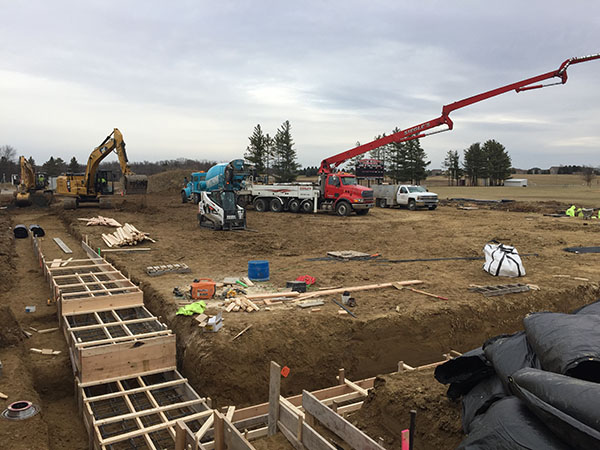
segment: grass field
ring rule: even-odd
[[[520,201],[555,201],[574,204],[585,207],[600,207],[600,178],[593,181],[591,187],[587,186],[581,177],[577,175],[517,175],[513,178],[528,178],[528,187],[482,187],[460,186],[448,186],[448,180],[444,177],[430,177],[423,183],[432,191],[437,193],[441,199],[460,197],[466,198],[487,199],[495,200],[500,199],[510,199]]]

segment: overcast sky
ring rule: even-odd
[[[567,58],[600,52],[600,1],[594,0],[565,2],[556,0],[491,2],[480,0],[432,1],[240,1],[26,1],[0,0],[0,145],[8,144],[40,163],[52,156],[85,162],[90,153],[116,126],[123,133],[131,161],[170,159],[180,157],[223,161],[243,156],[255,124],[273,135],[284,120],[290,120],[299,161],[303,166],[318,165],[321,160],[373,139],[376,134],[416,125],[439,116],[442,105],[513,82],[556,69]],[[600,59],[570,67],[568,84],[518,94],[510,92],[452,113],[455,130],[421,139],[434,168],[440,167],[447,150],[462,150],[471,144],[494,138],[506,146],[517,168],[578,163],[600,166]]]

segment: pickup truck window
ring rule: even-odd
[[[357,181],[355,177],[351,177],[347,176],[348,177],[343,177],[341,178],[342,184],[346,186],[353,185],[357,185]]]
[[[401,187],[400,192],[401,194],[405,194],[409,192],[408,191],[406,187]]]
[[[412,186],[408,188],[411,193],[427,192],[427,191],[424,187],[420,186]]]

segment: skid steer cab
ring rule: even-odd
[[[214,230],[246,230],[246,210],[237,204],[237,196],[235,192],[230,190],[217,190],[219,191],[208,192],[204,191],[200,193],[200,200],[198,204],[198,220],[200,226],[211,228]]]

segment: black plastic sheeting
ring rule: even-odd
[[[484,415],[477,416],[473,424],[472,431],[456,449],[463,450],[499,450],[503,449],[552,450],[566,450],[572,448],[548,432],[543,422],[530,412],[523,402],[516,397],[510,396],[495,402]]]
[[[542,420],[551,431],[577,449],[595,449],[600,448],[600,417],[597,409],[600,404],[600,385],[595,383],[535,369],[522,369],[513,374],[511,378],[511,388],[514,392],[540,420]]]
[[[15,238],[21,239],[22,238],[27,238],[28,236],[28,231],[24,224],[19,224],[14,227],[13,231]]]
[[[572,247],[564,248],[564,251],[580,254],[581,253],[600,253],[600,247],[594,246],[596,247]]]
[[[32,234],[33,236],[37,237],[41,237],[45,236],[45,233],[42,227],[36,224],[30,224],[29,226],[29,230]]]
[[[528,340],[538,357],[544,370],[600,383],[600,315],[590,314],[534,313],[527,316],[524,320],[525,329]]]
[[[486,358],[482,348],[481,347],[465,353],[461,356],[453,359],[441,365],[436,367],[434,374],[436,380],[443,384],[450,384],[447,394],[448,398],[456,399],[470,391],[476,385],[482,380],[494,374],[494,369]]]
[[[497,375],[493,375],[480,382],[462,397],[462,424],[463,430],[467,435],[471,430],[471,425],[475,417],[486,412],[491,405],[498,400],[510,395],[504,384]]]
[[[484,343],[483,347],[484,353],[488,361],[490,361],[496,373],[504,384],[507,389],[509,385],[508,377],[521,368],[542,368],[535,353],[529,344],[525,332],[521,331],[512,335],[501,335],[490,339]]]
[[[486,341],[482,347],[472,350],[437,367],[435,371],[436,380],[450,385],[447,394],[452,399],[462,398],[462,426],[467,436],[458,448],[471,450],[498,449],[600,449],[600,300],[573,311],[571,314],[543,312],[529,314],[524,320],[525,330],[511,335],[500,335]]]

